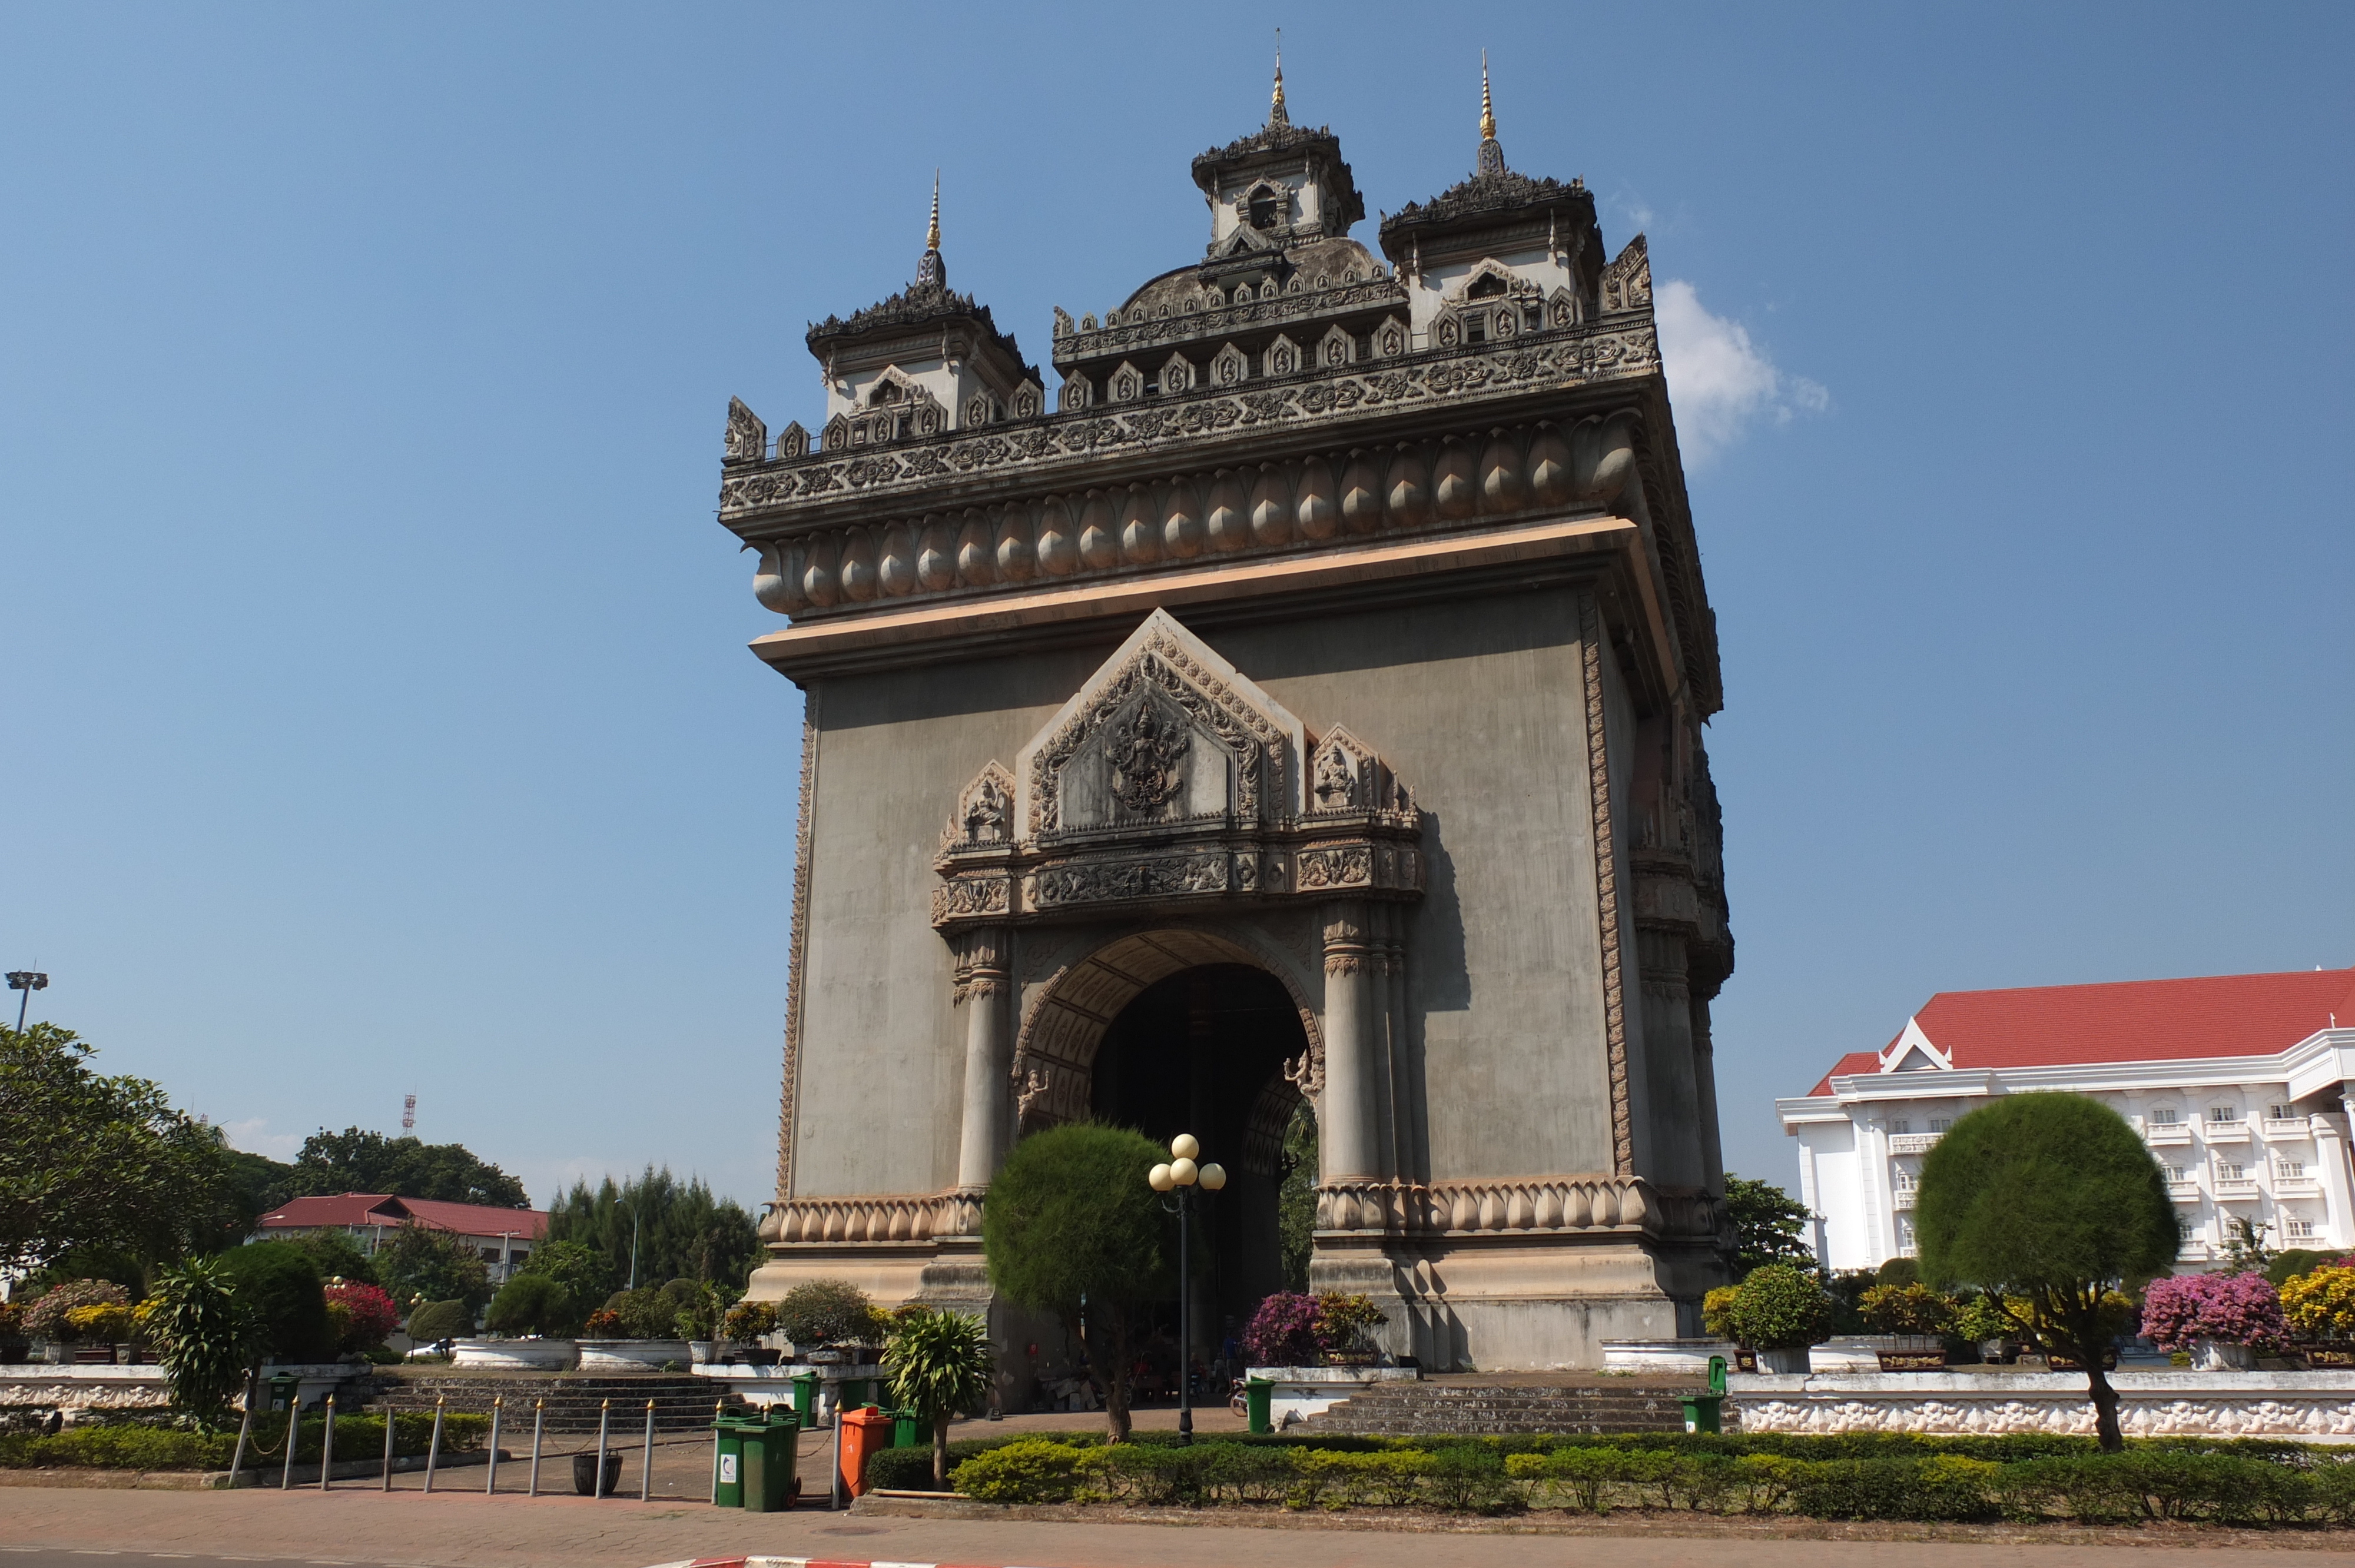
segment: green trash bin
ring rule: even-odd
[[[301,1379],[298,1375],[281,1373],[268,1379],[269,1399],[268,1408],[272,1411],[293,1411],[298,1408]]]
[[[722,1415],[715,1418],[711,1425],[715,1434],[715,1479],[713,1495],[715,1505],[725,1508],[743,1507],[743,1430],[750,1424],[738,1417]]]
[[[907,1448],[920,1446],[924,1440],[922,1435],[922,1418],[916,1411],[895,1410],[888,1413],[894,1422],[892,1446],[896,1448]]]
[[[795,1495],[799,1424],[789,1413],[773,1412],[769,1419],[744,1421],[742,1433],[743,1480],[741,1507],[748,1512],[783,1511],[792,1507]]]
[[[792,1379],[794,1412],[801,1426],[805,1429],[815,1427],[816,1391],[821,1377],[815,1370],[795,1374]]]
[[[1709,1367],[1709,1392],[1688,1395],[1682,1400],[1686,1432],[1716,1434],[1721,1431],[1721,1408],[1726,1393],[1726,1366],[1722,1357],[1711,1356]]]
[[[1273,1381],[1266,1378],[1250,1377],[1244,1383],[1249,1432],[1258,1435],[1270,1435],[1273,1430],[1271,1415],[1271,1406]]]

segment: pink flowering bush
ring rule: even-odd
[[[56,1341],[69,1341],[79,1337],[78,1327],[69,1321],[68,1314],[77,1308],[88,1307],[129,1307],[131,1293],[121,1285],[103,1280],[83,1279],[59,1284],[31,1302],[23,1311],[23,1330],[31,1337]]]
[[[2195,1275],[2158,1279],[2147,1288],[2142,1308],[2142,1334],[2158,1347],[2170,1351],[2188,1351],[2199,1340],[2264,1349],[2285,1345],[2291,1336],[2275,1287],[2259,1273],[2229,1275]]]
[[[332,1323],[336,1330],[341,1351],[367,1351],[383,1344],[391,1333],[401,1325],[402,1316],[389,1294],[378,1287],[363,1283],[340,1281],[325,1286],[324,1293]]]
[[[1276,1292],[1264,1298],[1243,1331],[1242,1341],[1252,1365],[1295,1366],[1314,1364],[1321,1348],[1319,1331],[1320,1305],[1317,1297],[1305,1293]]]

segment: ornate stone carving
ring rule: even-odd
[[[814,824],[814,792],[816,776],[819,697],[815,690],[806,696],[797,803],[795,853],[789,939],[787,990],[781,1089],[777,1198],[782,1204],[792,1195],[794,1118],[803,1014],[805,1003],[805,962],[809,906],[809,869]]]
[[[1324,1057],[1320,1044],[1311,1043],[1298,1057],[1285,1063],[1282,1068],[1284,1078],[1313,1104],[1319,1100],[1325,1086]]]
[[[1646,237],[1638,234],[1628,242],[1617,258],[1603,270],[1601,283],[1601,309],[1606,313],[1648,310],[1652,303],[1652,287]]]
[[[1438,1181],[1427,1184],[1398,1181],[1320,1184],[1316,1201],[1317,1230],[1375,1231],[1404,1235],[1465,1236],[1521,1234],[1617,1233],[1701,1238],[1715,1235],[1715,1216],[1707,1192],[1657,1187],[1647,1180],[1621,1173]]]
[[[1136,817],[1152,817],[1167,806],[1184,783],[1184,764],[1194,736],[1190,726],[1149,696],[1131,709],[1128,717],[1114,726],[1106,754],[1112,768],[1110,786],[1114,800]]]
[[[969,848],[994,848],[1012,845],[1015,838],[1013,820],[1015,784],[1014,777],[1003,765],[992,759],[959,796],[956,810],[943,834],[942,849],[945,852]]]
[[[729,462],[752,462],[763,461],[768,455],[766,429],[764,423],[740,399],[730,397],[725,436],[725,461]]]
[[[1581,626],[1593,849],[1596,877],[1599,928],[1604,997],[1606,1047],[1614,1134],[1614,1167],[1622,1175],[1633,1172],[1634,1155],[1622,959],[1622,939],[1601,658],[1602,617],[1593,594],[1581,595]]]

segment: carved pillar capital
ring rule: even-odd
[[[1006,927],[975,927],[957,932],[952,939],[955,956],[954,1001],[961,1004],[970,1000],[1007,994],[1010,991],[1010,933]]]
[[[1374,958],[1366,905],[1360,901],[1351,900],[1327,904],[1322,914],[1322,935],[1325,971],[1329,975],[1348,975],[1370,972]]]

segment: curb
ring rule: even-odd
[[[762,1555],[695,1559],[654,1565],[654,1568],[993,1568],[993,1565],[909,1563],[880,1560],[845,1560]]]

